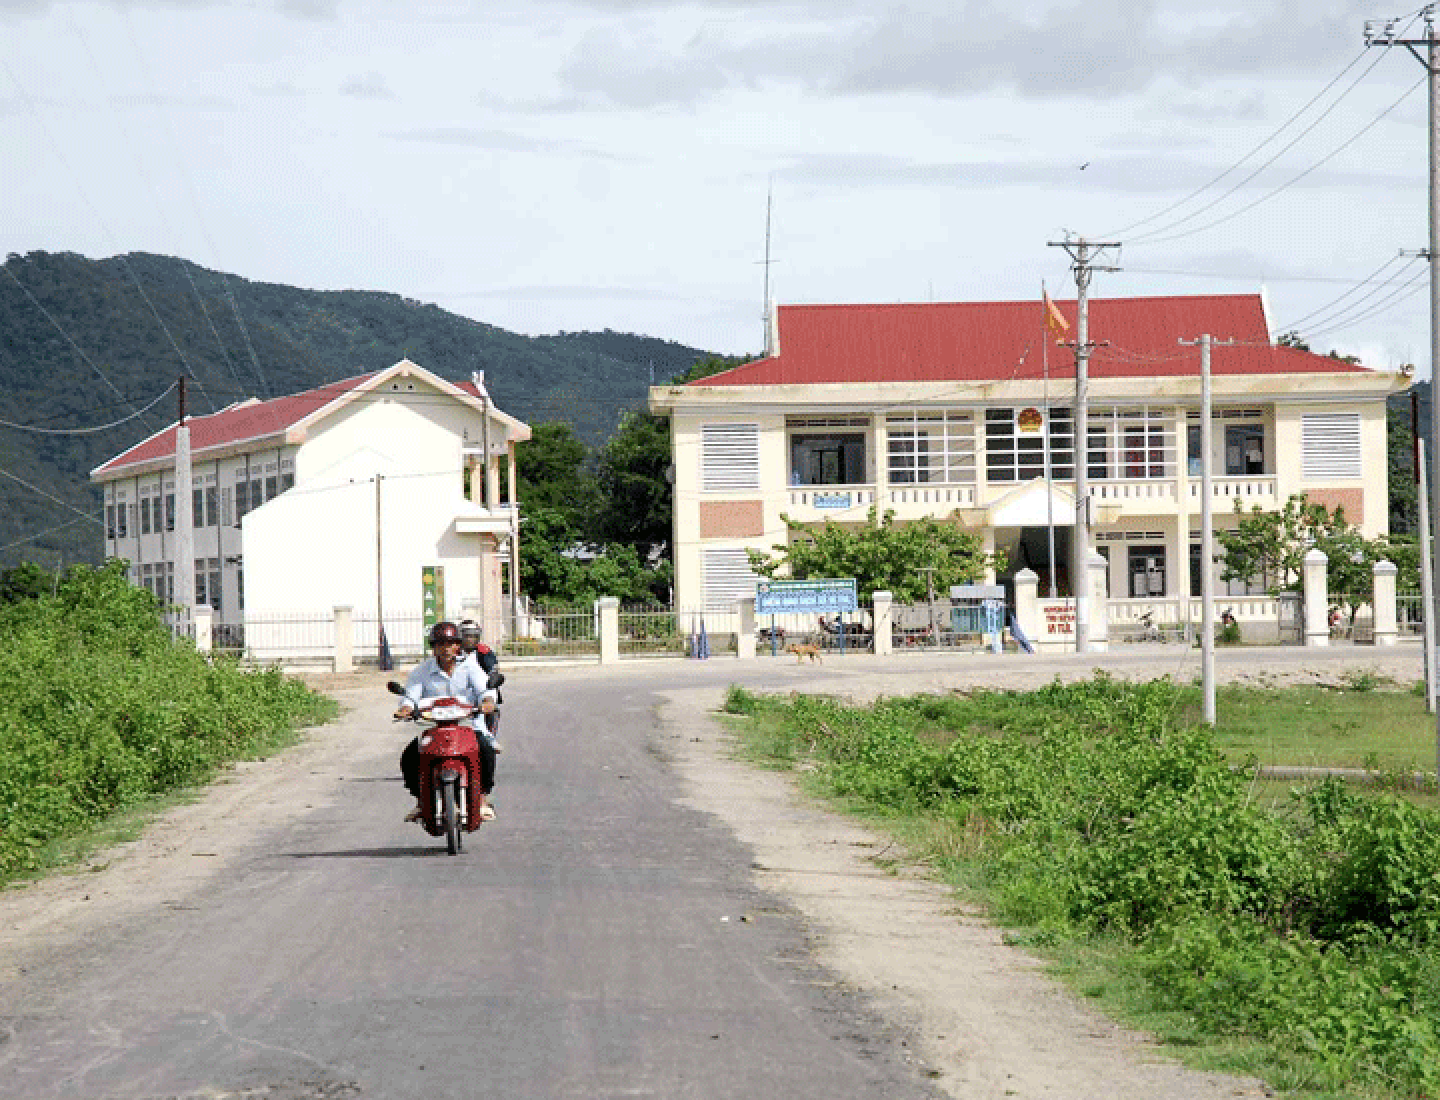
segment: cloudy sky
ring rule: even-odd
[[[773,193],[770,288],[781,303],[997,300],[1075,294],[1066,254],[1049,244],[1070,234],[1125,244],[1092,283],[1095,296],[1268,291],[1273,323],[1387,369],[1412,361],[1428,374],[1428,301],[1423,261],[1400,255],[1428,244],[1424,70],[1404,48],[1366,48],[1365,21],[1397,18],[1396,32],[1424,35],[1414,9],[1373,9],[1333,0],[1013,0],[702,0],[682,5],[649,0],[115,0],[99,3],[0,0],[0,250],[71,250],[98,257],[136,249],[174,254],[257,281],[395,291],[522,333],[612,327],[733,354],[761,347],[767,191]]]

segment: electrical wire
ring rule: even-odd
[[[1337,307],[1347,298],[1358,292],[1404,255],[1398,253],[1388,259],[1383,264],[1364,279],[1336,298],[1296,319],[1279,326],[1280,331],[1296,331],[1319,315]],[[1343,313],[1371,297],[1393,283],[1388,279],[1377,284],[1366,294],[1337,312]],[[1314,323],[1321,325],[1326,324],[1325,319]]]
[[[1363,49],[1312,98],[1232,165],[1181,199],[1145,218],[1101,235],[1101,239],[1116,239],[1133,230],[1156,220],[1196,198],[1236,170],[1257,153],[1305,113],[1345,76],[1367,53],[1369,49]],[[1356,85],[1352,84],[1336,101],[1337,104]]]
[[[1337,318],[1325,328],[1316,329],[1306,334],[1310,339],[1344,329],[1373,318],[1401,303],[1428,286],[1429,271],[1428,266],[1418,272],[1394,291],[1386,298],[1376,303],[1368,310],[1356,316],[1341,319]]]
[[[128,416],[104,425],[81,428],[59,429],[41,427],[16,423],[0,419],[0,426],[20,430],[50,435],[81,435],[107,431],[138,418],[146,413],[176,389],[179,383],[174,383],[145,406]]]
[[[1408,97],[1426,82],[1429,76],[1422,76],[1387,107],[1338,146],[1289,180],[1256,199],[1216,220],[1185,231],[1161,236],[1147,235],[1127,243],[1133,246],[1146,246],[1183,239],[1219,226],[1251,210],[1286,190],[1338,155],[1385,118]]]
[[[61,506],[70,510],[102,527],[102,521],[96,517],[84,512],[65,501],[28,482],[8,471],[0,469],[0,476],[8,478]]]
[[[83,515],[79,518],[71,519],[66,522],[36,533],[0,546],[0,552],[28,543],[33,542],[62,530],[65,530],[93,517]],[[99,523],[98,519],[94,521]]]

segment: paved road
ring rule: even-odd
[[[852,691],[901,678],[918,690],[1086,673],[1097,662],[1131,674],[1188,670],[1177,646],[1106,658],[847,658],[816,666],[780,661],[632,664],[610,674],[594,668],[511,669],[496,822],[477,833],[461,858],[400,820],[408,801],[393,774],[400,740],[377,680],[338,692],[355,709],[297,753],[241,771],[226,802],[223,787],[190,811],[202,824],[125,858],[94,876],[96,915],[88,915],[83,875],[48,887],[54,921],[25,917],[25,893],[0,896],[0,1050],[0,1098],[325,1098],[630,1097],[831,1100],[834,1096],[939,1097],[903,1030],[882,1021],[861,995],[813,962],[802,918],[754,885],[750,854],[718,820],[686,806],[656,714],[668,688],[743,682],[761,688]],[[1269,653],[1279,668],[1341,670],[1376,653]],[[1254,654],[1223,654],[1222,673],[1256,668]],[[1383,655],[1400,670],[1420,661],[1409,654]]]
[[[751,886],[750,855],[715,820],[679,804],[678,780],[656,752],[656,689],[675,678],[673,665],[604,676],[590,669],[511,672],[496,825],[483,827],[460,858],[400,819],[409,801],[393,777],[399,741],[383,691],[365,690],[337,731],[351,738],[343,756],[302,761],[322,781],[308,806],[234,808],[237,832],[261,813],[271,821],[197,888],[166,888],[116,926],[87,929],[85,940],[21,944],[0,982],[0,1095],[7,1098],[314,1097],[496,1097],[831,1098],[840,1095],[928,1098],[937,1094],[894,1031],[808,959],[805,929],[795,914]],[[698,676],[722,684],[732,669],[713,667]],[[204,861],[210,853],[179,850],[164,858]]]

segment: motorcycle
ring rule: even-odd
[[[452,856],[462,851],[464,834],[480,828],[485,798],[480,782],[481,774],[476,731],[463,722],[480,712],[490,732],[498,725],[497,692],[505,678],[497,671],[491,674],[478,708],[451,696],[427,700],[405,717],[397,715],[397,720],[428,721],[432,725],[419,735],[419,822],[429,835],[446,837],[447,852]],[[404,686],[393,680],[386,685],[392,693],[404,696]]]

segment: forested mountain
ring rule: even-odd
[[[112,429],[77,435],[66,430],[104,425],[132,416],[183,375],[189,379],[189,411],[197,416],[249,397],[274,397],[389,366],[405,356],[451,381],[467,380],[473,370],[486,370],[486,385],[500,408],[532,424],[553,420],[570,423],[580,438],[593,445],[607,439],[626,410],[643,407],[647,386],[685,371],[706,352],[659,339],[607,331],[530,337],[483,324],[395,294],[367,291],[316,291],[244,280],[172,257],[135,253],[97,261],[68,252],[10,254],[0,272],[0,462],[0,568],[27,560],[47,565],[99,558],[98,494],[88,483],[89,470],[172,421],[177,411],[173,394],[144,416]]]

